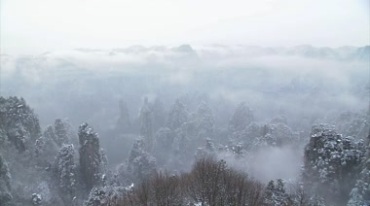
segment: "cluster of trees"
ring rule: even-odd
[[[369,151],[370,133],[365,142],[363,139],[357,139],[351,136],[345,137],[340,134],[328,126],[320,125],[312,129],[310,140],[305,149],[304,156],[304,169],[302,175],[306,190],[315,195],[323,194],[326,201],[335,205],[340,205],[346,202],[350,205],[366,205],[370,204],[369,171],[367,166],[369,158]]]
[[[247,175],[229,168],[223,160],[219,161],[209,158],[201,158],[195,163],[192,170],[188,173],[184,173],[180,175],[172,175],[165,173],[156,173],[133,189],[126,194],[118,205],[169,205],[222,205],[261,205],[263,201],[263,185],[249,178]]]
[[[152,103],[145,99],[137,122],[130,119],[127,105],[121,100],[119,117],[114,130],[118,135],[136,133],[135,139],[126,159],[122,158],[120,165],[109,164],[107,156],[102,148],[99,136],[88,124],[84,123],[79,126],[77,131],[66,121],[58,119],[42,132],[37,116],[22,98],[13,97],[5,98],[0,96],[0,205],[84,205],[88,206],[143,205],[263,205],[363,205],[369,204],[370,196],[369,182],[370,166],[370,136],[366,137],[365,130],[369,131],[369,115],[353,115],[338,122],[340,132],[348,126],[352,133],[338,134],[334,128],[324,125],[313,127],[310,135],[305,136],[305,131],[295,131],[289,127],[287,119],[283,117],[275,118],[265,123],[256,122],[253,111],[244,102],[238,106],[227,125],[218,128],[211,107],[203,100],[192,113],[184,102],[178,98],[165,116],[159,100]],[[285,184],[284,179],[272,180],[266,184],[243,172],[228,166],[224,160],[220,160],[218,154],[227,152],[237,159],[242,159],[258,150],[269,152],[269,148],[287,146],[301,150],[302,142],[307,143],[304,149],[301,177],[296,183]]]
[[[1,148],[0,163],[0,205],[78,205],[82,202],[77,197],[82,197],[90,192],[91,188],[100,183],[102,174],[104,170],[104,163],[100,148],[98,135],[86,124],[82,124],[79,128],[78,132],[79,146],[78,150],[79,154],[77,158],[75,144],[77,138],[70,129],[70,126],[65,122],[59,119],[56,120],[53,126],[48,126],[42,134],[38,119],[31,108],[27,105],[24,99],[15,97],[4,98],[0,96],[0,114],[1,118],[0,129]]]

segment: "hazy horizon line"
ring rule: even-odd
[[[175,49],[183,47],[189,47],[194,50],[198,50],[204,48],[210,47],[211,48],[218,48],[216,47],[223,48],[221,47],[228,48],[249,48],[272,49],[289,49],[301,47],[304,47],[316,49],[335,49],[354,48],[354,49],[370,47],[370,43],[362,45],[353,45],[331,46],[327,46],[308,44],[297,44],[293,46],[271,46],[252,44],[224,44],[220,43],[202,44],[198,44],[183,43],[179,44],[133,44],[125,46],[115,47],[104,47],[106,48],[98,47],[79,47],[69,48],[51,49],[35,52],[37,51],[2,52],[0,49],[0,56],[33,56],[44,55],[50,53],[61,51],[77,51],[90,52],[109,51],[129,49],[137,48],[150,49]]]

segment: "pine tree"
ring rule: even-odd
[[[282,206],[289,205],[289,197],[285,190],[285,188],[284,183],[282,179],[278,179],[276,183],[272,180],[269,182],[266,188],[265,192],[264,203],[263,205],[268,206]]]
[[[134,144],[132,149],[130,153],[128,164],[128,171],[131,175],[135,183],[137,183],[146,179],[150,177],[156,170],[156,159],[147,152],[146,152],[145,148],[145,143],[143,139],[138,139]]]
[[[293,144],[297,143],[298,139],[293,132],[286,124],[282,123],[272,123],[264,125],[259,129],[261,129],[260,134],[262,135],[258,137],[253,140],[252,144],[254,147],[267,146],[281,146],[289,144]]]
[[[110,186],[106,186],[104,187],[96,187],[92,189],[87,200],[87,201],[84,202],[83,206],[113,206],[120,205],[118,202],[122,199],[126,192],[125,188],[124,187]]]

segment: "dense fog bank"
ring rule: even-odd
[[[113,124],[118,117],[118,101],[122,98],[127,104],[131,117],[136,118],[141,104],[145,96],[151,101],[160,100],[164,109],[168,108],[176,98],[187,98],[189,108],[194,108],[202,101],[206,101],[215,112],[220,110],[220,115],[216,115],[217,123],[229,120],[233,107],[245,100],[254,111],[258,120],[263,121],[273,116],[282,115],[289,117],[290,123],[307,121],[308,125],[319,118],[329,118],[328,115],[341,111],[367,109],[368,103],[369,79],[368,59],[369,47],[318,48],[307,46],[288,48],[276,48],[209,46],[195,49],[187,45],[174,48],[159,47],[147,48],[139,46],[124,49],[106,50],[93,50],[83,49],[68,51],[58,51],[32,56],[1,56],[1,92],[3,96],[15,95],[24,97],[31,103],[39,115],[41,124],[45,126],[57,117],[68,118],[76,124],[85,121],[106,128]],[[229,109],[216,108],[223,104],[227,105]],[[299,127],[304,125],[293,125]]]

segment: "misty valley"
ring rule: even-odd
[[[222,45],[200,46],[182,45],[173,47],[157,46],[150,47],[136,46],[118,49],[80,49],[52,51],[36,55],[1,55],[0,86],[0,206],[182,206],[370,206],[370,86],[369,79],[370,46],[329,48],[305,45],[292,47],[226,46]]]

